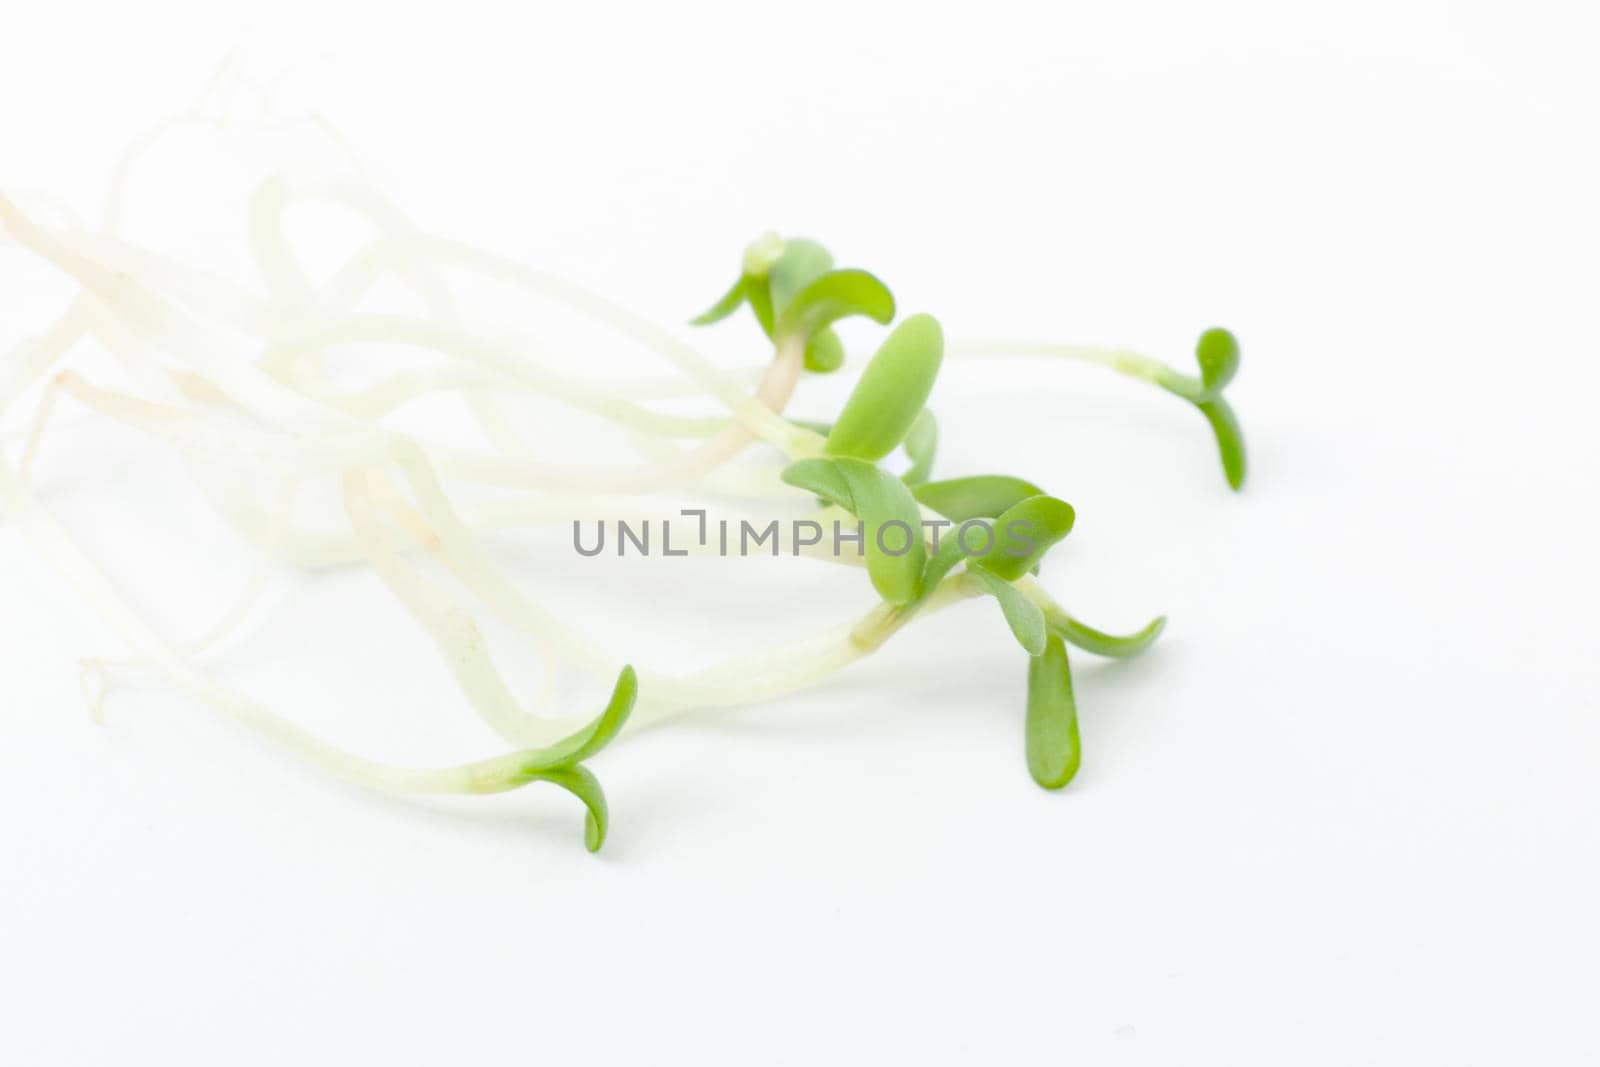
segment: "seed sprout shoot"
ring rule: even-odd
[[[693,710],[747,706],[817,685],[927,616],[968,600],[982,600],[1020,646],[1028,699],[1017,715],[1023,765],[1042,788],[1061,789],[1075,777],[1082,755],[1068,649],[1106,658],[1139,655],[1161,635],[1164,617],[1122,636],[1081,623],[1047,589],[1046,558],[1073,530],[1075,509],[1022,470],[935,476],[939,451],[961,453],[927,405],[945,360],[1038,358],[1083,360],[1164,390],[1194,406],[1207,421],[1228,486],[1240,490],[1247,475],[1243,437],[1225,391],[1239,368],[1239,344],[1222,328],[1200,332],[1193,375],[1134,352],[1008,341],[948,342],[934,314],[902,312],[884,279],[836,260],[818,241],[768,232],[728,257],[738,277],[691,325],[664,327],[559,276],[425,230],[363,178],[270,176],[253,195],[246,222],[258,288],[227,280],[119,235],[126,181],[138,153],[119,169],[101,227],[64,223],[0,194],[0,238],[77,288],[56,319],[0,356],[0,412],[10,415],[31,385],[40,395],[20,450],[0,457],[0,505],[128,648],[118,658],[86,662],[84,687],[94,711],[119,672],[141,669],[335,775],[377,790],[416,794],[484,794],[545,782],[571,793],[584,805],[586,847],[599,850],[610,825],[606,797],[589,764],[619,738]],[[770,510],[774,496],[808,505],[817,524],[860,524],[862,552],[840,552],[784,534],[783,554],[861,569],[857,602],[840,606],[841,624],[814,637],[690,672],[634,669],[635,653],[598,642],[553,611],[485,545],[488,535],[540,524],[562,527],[587,514],[626,515],[644,495],[668,489],[738,497],[753,515]],[[498,739],[499,750],[470,763],[399,768],[347,751],[227,683],[207,666],[207,654],[244,625],[274,573],[333,566],[368,569],[435,647],[467,706]],[[47,508],[31,474],[61,404],[76,405],[148,436],[188,460],[207,502],[251,548],[257,568],[228,610],[191,640],[173,640],[144,616]],[[627,383],[577,377],[544,354],[536,320],[498,329],[460,315],[452,280],[469,274],[566,308],[659,357],[660,373]],[[535,396],[608,422],[642,443],[637,462],[595,465],[530,450],[502,402]],[[525,636],[545,669],[577,670],[612,690],[602,707],[551,709],[548,692],[520,696],[478,631],[488,618]],[[329,277],[306,270],[285,216],[308,203],[359,217],[372,235]],[[398,427],[390,417],[410,401],[433,396],[463,397],[487,447],[444,444]],[[747,312],[763,340],[740,370],[724,369],[695,348],[697,333]],[[787,412],[806,375],[855,374],[855,385],[830,422],[804,422]],[[425,355],[426,362],[373,368],[360,386],[329,373],[327,363],[352,346]],[[343,523],[330,531],[296,523],[295,501],[318,485],[338,493]],[[880,334],[865,365],[852,361],[837,325],[853,318]],[[107,381],[68,363],[75,351],[93,344],[114,358],[121,376]],[[387,283],[405,287],[423,312],[373,311],[368,296]],[[782,458],[781,481],[759,478],[733,460],[752,451]],[[681,414],[662,402],[687,395],[710,399],[719,414]]]

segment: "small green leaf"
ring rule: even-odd
[[[583,802],[586,808],[585,823],[585,845],[589,852],[597,852],[603,844],[608,831],[608,804],[598,779],[586,768],[579,764],[538,774],[537,779],[549,782],[567,790]]]
[[[774,312],[780,316],[798,294],[807,286],[833,268],[833,257],[821,244],[808,239],[800,238],[786,241],[782,254],[771,264],[766,278]]]
[[[904,319],[886,339],[865,370],[834,425],[825,445],[827,454],[876,461],[889,453],[902,441],[924,407],[938,372],[943,356],[943,333],[936,319],[920,313]]]
[[[1010,507],[994,520],[994,544],[989,552],[973,558],[972,565],[984,569],[1008,582],[1016,580],[1032,568],[1050,548],[1069,533],[1075,521],[1075,513],[1070,505],[1054,497],[1038,495],[1026,499]]]
[[[1068,784],[1078,771],[1081,759],[1081,746],[1069,665],[1065,647],[1060,637],[1051,635],[1042,654],[1030,659],[1028,674],[1028,697],[1025,735],[1027,764],[1031,775],[1038,784],[1047,789],[1059,789]]]
[[[1148,648],[1163,633],[1167,620],[1165,616],[1159,616],[1137,632],[1124,636],[1112,635],[1083,624],[1062,610],[1056,609],[1047,613],[1047,623],[1050,629],[1069,643],[1086,651],[1109,658],[1127,658],[1138,654]]]
[[[574,765],[602,750],[617,735],[631,713],[637,697],[638,685],[636,671],[630,666],[624,666],[618,677],[607,706],[591,723],[573,734],[543,749],[533,750],[525,754],[526,765],[529,770],[546,770]]]
[[[781,475],[785,482],[815,494],[857,516],[863,523],[864,554],[869,577],[880,596],[890,604],[903,605],[917,598],[921,593],[926,555],[917,504],[902,480],[864,461],[841,457],[806,459],[790,465]]]
[[[702,326],[712,324],[725,319],[740,307],[745,302],[746,278],[742,275],[719,300],[709,309],[689,321],[691,325]]]
[[[931,471],[936,455],[938,436],[937,422],[931,410],[924,407],[912,424],[903,442],[908,457],[911,461],[911,467],[901,476],[908,486],[915,487],[925,482]]]
[[[826,502],[855,514],[854,498],[849,485],[834,460],[823,458],[810,458],[793,463],[781,472],[781,479],[787,484],[811,492]]]
[[[909,490],[900,479],[866,462],[849,458],[839,458],[834,461],[849,487],[854,503],[853,512],[864,522],[865,554],[869,577],[880,596],[890,604],[905,604],[920,595],[926,553],[920,525],[920,512]],[[891,523],[897,524],[893,530],[885,528]]]
[[[1206,390],[1213,395],[1221,391],[1235,376],[1240,362],[1240,350],[1236,338],[1228,331],[1221,328],[1213,328],[1204,332],[1197,341],[1196,356]]]
[[[956,523],[979,517],[997,517],[1008,508],[1029,497],[1042,495],[1044,491],[1034,484],[1015,477],[992,475],[980,475],[924,483],[916,486],[913,492],[919,502]]]
[[[1245,445],[1241,428],[1231,407],[1225,399],[1218,397],[1212,400],[1198,403],[1197,406],[1210,425],[1216,439],[1226,479],[1231,488],[1237,491],[1241,488],[1245,480],[1247,468]]]
[[[833,329],[829,327],[825,327],[813,334],[808,342],[804,355],[804,364],[807,370],[817,373],[827,373],[837,370],[844,364],[846,356],[843,344]]]
[[[970,568],[968,574],[997,599],[1010,629],[1019,643],[1030,656],[1040,656],[1045,650],[1048,634],[1044,615],[1040,608],[1009,583],[980,568]]]
[[[582,729],[550,746],[488,761],[479,766],[495,769],[478,785],[478,791],[499,792],[535,782],[549,782],[569,791],[586,805],[585,842],[590,851],[597,851],[606,837],[609,810],[599,780],[581,763],[609,745],[623,727],[635,704],[638,690],[637,675],[631,666],[625,666],[620,673],[607,706],[597,718]]]
[[[745,289],[746,297],[763,331],[770,339],[773,335],[775,317],[769,288],[764,278],[745,276]]]
[[[863,315],[885,325],[894,318],[895,307],[892,295],[882,282],[865,270],[847,269],[828,272],[812,281],[792,298],[768,333],[776,339],[799,337],[809,338],[819,330],[846,316]],[[752,290],[751,299],[754,305],[756,298]],[[772,311],[769,300],[768,315]]]

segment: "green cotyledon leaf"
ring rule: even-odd
[[[937,320],[926,314],[917,314],[904,319],[883,343],[866,368],[832,428],[824,447],[826,454],[868,460],[879,460],[900,444],[920,414],[933,387],[943,356],[943,334]]]
[[[580,799],[586,807],[585,842],[590,851],[597,851],[605,840],[608,828],[608,807],[600,783],[582,763],[608,745],[623,727],[635,704],[638,690],[637,675],[631,666],[625,666],[620,673],[606,708],[585,727],[550,746],[513,753],[479,762],[468,767],[470,778],[464,791],[478,793],[504,792],[535,782],[547,782],[561,787]]]
[[[1008,508],[1029,497],[1043,495],[1044,491],[1036,485],[1019,478],[997,475],[979,475],[923,483],[914,487],[914,494],[919,503],[957,523],[976,518],[995,518]]]
[[[1110,658],[1126,658],[1139,654],[1149,647],[1163,633],[1167,620],[1165,616],[1159,616],[1137,632],[1124,636],[1113,635],[1086,625],[1059,608],[1046,611],[1046,621],[1051,631],[1062,637],[1066,642],[1091,653]]]
[[[804,355],[804,367],[815,373],[829,373],[839,369],[845,362],[846,356],[842,341],[831,327],[823,327],[811,336],[807,344]]]
[[[1043,653],[1030,658],[1028,673],[1028,691],[1025,736],[1026,759],[1030,774],[1041,787],[1053,790],[1063,788],[1077,773],[1081,760],[1081,745],[1068,659],[1062,638],[1053,634],[1048,637]]]
[[[1007,623],[1018,642],[1030,656],[1039,656],[1044,652],[1049,634],[1044,615],[1040,608],[1011,584],[980,568],[969,568],[970,577],[997,599]]]
[[[863,551],[869,576],[876,591],[888,603],[899,606],[913,601],[921,594],[926,552],[921,532],[920,513],[909,490],[900,479],[867,462],[847,457],[820,457],[796,462],[782,472],[784,482],[809,491],[862,519]]]
[[[1014,581],[1033,568],[1052,546],[1068,535],[1075,521],[1075,512],[1069,504],[1054,497],[1039,495],[1024,499],[1004,511],[994,521],[993,543],[988,552],[973,555],[969,566],[982,568],[1008,582]]]
[[[1228,401],[1220,396],[1212,400],[1200,402],[1196,405],[1207,420],[1215,437],[1226,479],[1231,488],[1237,491],[1243,486],[1247,470],[1247,459],[1242,430]]]
[[[1202,383],[1209,393],[1215,395],[1229,384],[1237,372],[1240,360],[1240,348],[1234,335],[1226,329],[1212,328],[1203,332],[1196,344],[1196,358],[1200,368]]]
[[[863,315],[885,325],[892,320],[896,311],[892,295],[884,284],[870,273],[855,268],[827,272],[803,287],[779,313],[772,309],[774,320],[769,333],[780,345],[797,336],[808,340],[812,335],[842,318]]]
[[[742,275],[717,302],[704,312],[689,321],[691,325],[701,326],[713,324],[726,318],[733,313],[744,303],[746,296],[746,278]]]
[[[615,738],[631,713],[637,698],[638,688],[637,674],[631,666],[625,666],[620,672],[607,705],[600,715],[579,731],[547,747],[526,752],[526,766],[531,770],[551,770],[574,765],[599,752]]]

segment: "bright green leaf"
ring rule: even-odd
[[[637,674],[631,666],[625,666],[619,674],[607,706],[599,716],[579,731],[543,749],[532,750],[524,754],[524,766],[527,771],[543,771],[575,765],[602,750],[619,732],[633,709],[638,693]]]
[[[890,604],[901,605],[914,600],[921,592],[926,554],[916,502],[902,480],[864,461],[843,457],[806,459],[792,464],[781,473],[784,481],[845,509],[863,521],[863,550],[869,577],[880,596]]]
[[[1038,495],[1026,499],[1010,507],[994,520],[994,544],[989,552],[973,556],[972,565],[983,568],[1007,581],[1013,581],[1029,571],[1050,548],[1069,533],[1075,521],[1075,513],[1070,505],[1054,497]]]
[[[813,334],[808,342],[804,355],[805,368],[815,373],[827,373],[837,370],[844,364],[846,356],[842,342],[832,328],[825,327]]]
[[[1009,583],[980,568],[970,568],[968,574],[995,597],[1012,632],[1019,643],[1031,657],[1044,653],[1048,634],[1044,615],[1040,608]]]
[[[849,485],[834,460],[825,458],[811,458],[794,462],[781,472],[781,479],[789,485],[811,492],[826,502],[855,514],[854,498]]]
[[[1198,403],[1197,406],[1210,424],[1216,440],[1226,478],[1231,488],[1237,491],[1243,486],[1247,471],[1246,450],[1241,428],[1231,407],[1225,399],[1218,397],[1214,400]]]
[[[1051,790],[1063,788],[1077,773],[1081,759],[1081,748],[1074,697],[1067,654],[1061,638],[1051,635],[1042,654],[1030,659],[1028,674],[1028,697],[1025,735],[1027,764],[1031,775],[1040,786]]]
[[[863,315],[885,325],[894,318],[895,306],[892,295],[882,282],[864,270],[846,269],[831,271],[815,279],[798,292],[784,309],[768,333],[776,339],[799,337],[809,338],[819,330],[845,317]],[[753,291],[750,298],[755,302]]]
[[[1050,629],[1070,644],[1095,654],[1110,658],[1127,658],[1138,654],[1153,644],[1163,631],[1167,621],[1165,616],[1160,616],[1135,633],[1124,636],[1112,635],[1083,624],[1062,610],[1056,609],[1047,613],[1047,623]]]
[[[993,518],[1022,500],[1043,494],[1043,490],[1030,482],[1008,476],[980,475],[922,483],[914,488],[914,494],[919,502],[954,522],[983,517]]]
[[[824,448],[828,454],[870,460],[878,460],[894,449],[906,435],[924,407],[938,372],[943,356],[943,333],[936,319],[920,313],[904,319],[888,337],[863,372],[834,425]]]
[[[691,325],[701,326],[715,323],[728,317],[744,303],[746,291],[746,279],[742,275],[730,288],[711,308],[690,320]]]

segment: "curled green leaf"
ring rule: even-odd
[[[1241,488],[1245,480],[1247,469],[1246,448],[1241,428],[1231,407],[1225,399],[1220,396],[1213,400],[1198,403],[1197,406],[1208,422],[1215,437],[1226,479],[1231,488],[1237,491]]]
[[[1157,617],[1137,632],[1124,636],[1113,635],[1085,625],[1058,608],[1046,612],[1046,620],[1050,630],[1063,638],[1066,642],[1091,653],[1110,658],[1128,658],[1143,652],[1162,634],[1167,621],[1165,616]]]
[[[907,485],[914,487],[926,482],[936,456],[938,437],[937,422],[931,410],[924,407],[913,422],[903,443],[912,466],[901,476]]]
[[[876,460],[888,454],[904,439],[921,412],[932,389],[943,357],[943,334],[937,320],[922,313],[905,318],[886,339],[863,372],[834,425],[824,449],[830,455]]]
[[[637,674],[631,666],[624,666],[619,675],[606,708],[584,728],[545,748],[525,753],[526,767],[532,770],[545,770],[572,766],[596,754],[613,740],[625,723],[636,702],[638,690]]]
[[[1043,494],[1043,490],[1030,482],[1014,477],[994,475],[982,475],[926,482],[914,487],[917,501],[956,523],[975,518],[987,517],[993,518],[1022,500]]]
[[[980,568],[971,568],[968,572],[971,578],[997,599],[1008,625],[1017,641],[1030,656],[1040,656],[1045,650],[1048,634],[1045,617],[1038,605],[1024,595],[1013,585]]]
[[[994,542],[989,552],[973,555],[972,566],[982,568],[1008,582],[1016,580],[1035,566],[1052,546],[1068,535],[1075,521],[1075,512],[1069,504],[1054,497],[1039,495],[1025,499],[1010,507],[994,520]]]
[[[746,287],[746,278],[742,275],[712,307],[689,321],[691,325],[701,326],[713,324],[726,318],[737,310],[745,301]]]
[[[607,800],[598,779],[585,767],[580,764],[538,773],[536,779],[555,784],[576,796],[585,806],[585,847],[592,853],[598,851],[605,841],[609,826],[609,813]]]
[[[895,313],[894,299],[885,285],[869,272],[855,269],[833,270],[813,280],[797,293],[776,318],[768,333],[777,340],[796,337],[809,338],[819,330],[845,317],[863,315],[883,324],[892,320]],[[753,291],[750,298],[756,303]]]
[[[786,483],[807,490],[861,518],[863,550],[870,581],[881,597],[892,605],[906,605],[922,593],[926,554],[916,502],[902,481],[872,464],[847,457],[805,459],[787,467],[781,475]]]
[[[466,791],[480,793],[504,792],[535,782],[547,782],[568,790],[586,806],[585,841],[591,852],[599,849],[607,833],[608,808],[600,782],[581,763],[606,747],[619,733],[634,707],[638,690],[637,675],[631,666],[625,666],[620,673],[606,708],[585,727],[550,746],[509,754],[470,765]]]
[[[817,373],[828,373],[839,369],[844,363],[846,358],[843,343],[832,328],[825,327],[813,334],[808,342],[804,354],[804,364],[807,370]]]
[[[775,316],[770,290],[764,277],[746,276],[745,281],[745,289],[746,297],[763,331],[769,338],[773,336]]]
[[[789,485],[809,491],[824,501],[854,513],[854,502],[850,487],[834,460],[826,458],[810,458],[792,463],[781,472],[781,479]]]
[[[1064,644],[1059,636],[1050,635],[1043,653],[1030,659],[1028,674],[1028,694],[1025,736],[1026,757],[1030,774],[1039,785],[1047,789],[1059,789],[1068,784],[1078,771],[1081,759],[1081,746],[1069,664]]]

